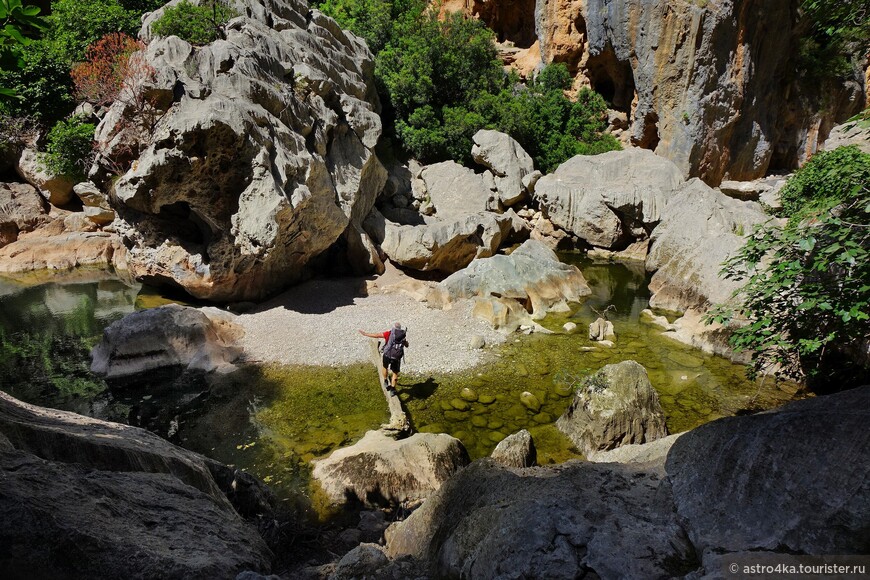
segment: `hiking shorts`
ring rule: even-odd
[[[391,370],[398,375],[400,371],[401,359],[393,359],[383,356],[382,362],[385,369]]]

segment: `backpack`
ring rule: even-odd
[[[383,351],[384,356],[393,360],[398,360],[404,357],[404,345],[406,334],[406,329],[392,329],[388,340]]]

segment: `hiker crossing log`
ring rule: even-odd
[[[384,369],[382,363],[382,358],[378,349],[378,345],[377,341],[370,341],[370,345],[371,357],[376,366],[378,383],[385,397],[390,413],[390,419],[389,423],[381,425],[381,429],[384,433],[397,438],[401,438],[410,435],[412,431],[409,420],[398,395],[387,390],[381,377],[384,376]]]

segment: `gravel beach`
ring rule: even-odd
[[[370,332],[379,332],[389,329],[396,320],[408,328],[408,345],[402,372],[421,373],[449,373],[471,368],[481,363],[487,355],[487,349],[475,350],[470,347],[471,336],[482,335],[487,346],[505,341],[505,336],[494,330],[485,322],[471,317],[472,301],[462,301],[447,311],[431,308],[402,292],[386,288],[366,291],[366,280],[361,278],[309,280],[258,306],[256,310],[239,316],[237,321],[247,332],[241,343],[249,360],[293,364],[339,366],[370,360],[370,339],[359,335],[358,328]]]

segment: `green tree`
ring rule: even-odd
[[[50,125],[69,114],[75,105],[72,95],[72,81],[66,61],[55,52],[50,42],[42,39],[32,41],[22,55],[19,65],[9,70],[0,71],[0,86],[8,87],[22,98],[8,100],[0,104],[0,113],[13,117],[30,117],[46,125]]]
[[[783,192],[784,212],[789,222],[782,228],[769,224],[750,235],[744,247],[723,265],[726,278],[746,280],[746,284],[732,299],[741,305],[734,311],[721,305],[714,309],[711,320],[726,324],[737,314],[749,322],[732,333],[731,342],[734,348],[752,353],[752,373],[772,369],[780,376],[793,379],[805,378],[811,386],[825,382],[848,386],[866,375],[870,362],[861,353],[870,340],[870,326],[867,322],[870,311],[870,157],[853,146],[818,154],[791,178]]]
[[[92,156],[95,125],[84,122],[79,116],[73,116],[66,120],[59,121],[48,134],[46,152],[42,157],[42,161],[45,167],[50,173],[67,176],[73,179],[79,180],[84,178],[84,172]]]
[[[52,5],[52,13],[49,19],[51,25],[47,35],[59,57],[63,59],[69,68],[85,59],[87,47],[108,34],[121,32],[133,36],[139,32],[141,12],[125,9],[123,5],[116,0],[55,0]]]
[[[40,8],[35,6],[25,6],[21,0],[0,0],[0,71],[14,71],[23,67],[23,59],[26,49],[45,26],[44,20],[39,16]],[[0,84],[0,98],[7,99],[20,97],[15,91],[4,84]]]
[[[204,45],[224,37],[223,27],[232,18],[238,15],[237,11],[220,0],[211,0],[210,4],[196,5],[191,4],[186,0],[164,9],[162,16],[151,25],[151,32],[158,36],[167,36],[174,35],[195,45]]]
[[[385,46],[390,37],[392,25],[395,16],[394,9],[395,4],[387,0],[327,0],[317,6],[322,12],[336,20],[342,28],[346,29],[363,38],[372,52],[376,54]]]

